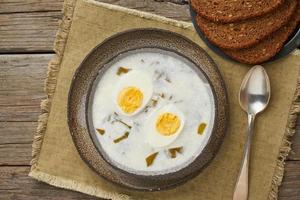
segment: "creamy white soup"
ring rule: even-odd
[[[211,134],[214,122],[215,111],[213,94],[211,88],[203,74],[196,73],[194,65],[186,59],[176,54],[161,50],[143,49],[121,55],[106,66],[107,69],[96,86],[92,106],[92,120],[97,138],[109,161],[121,169],[135,174],[150,175],[163,174],[178,171],[192,162],[203,150]]]

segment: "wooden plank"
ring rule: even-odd
[[[298,117],[297,122],[296,128],[296,132],[291,141],[292,141],[292,149],[288,157],[288,160],[299,160],[300,162],[300,117]]]
[[[189,0],[155,0],[153,1],[160,2],[167,2],[181,5],[185,5],[189,3]]]
[[[47,0],[42,0],[41,4],[39,4],[40,0],[31,0],[27,2],[26,0],[19,0],[15,1],[5,0],[5,4],[1,5],[2,11],[6,14],[0,14],[0,53],[19,52],[50,52],[53,48],[53,43],[58,26],[58,20],[61,19],[62,14],[58,11],[40,12],[43,11],[43,6]],[[182,5],[166,2],[156,2],[152,0],[133,0],[129,1],[125,0],[105,0],[102,2],[110,3],[144,11],[150,12],[167,17],[175,19],[189,21],[190,19],[188,8],[188,5]],[[62,3],[54,3],[52,8],[44,7],[48,10],[56,10]],[[52,7],[52,3],[49,3],[49,7]],[[29,12],[31,11],[40,11],[38,12]],[[16,5],[15,11],[14,9],[14,5]]]
[[[52,54],[43,54],[31,55],[26,54],[24,55],[0,55],[0,106],[30,105],[35,105],[40,103],[41,99],[45,98],[44,87],[44,81],[46,77],[47,67],[49,62],[53,56]]]
[[[15,165],[29,165],[31,158],[31,144],[29,143],[25,144],[0,144],[0,166]]]
[[[289,161],[291,162],[287,162],[285,168],[285,173],[282,185],[280,188],[279,197],[280,200],[299,200],[300,198],[300,161]]]
[[[0,53],[15,52],[47,52],[52,51],[53,47],[54,38],[58,27],[58,21],[62,15],[60,11],[51,11],[47,12],[20,13],[6,14],[0,14]]]
[[[31,158],[31,150],[33,135],[36,132],[37,122],[0,122],[0,165],[29,165]]]
[[[79,193],[61,189],[53,187],[43,183],[38,182],[27,176],[30,167],[24,166],[19,167],[0,167],[0,199],[29,199],[27,200],[43,198],[44,199],[60,199],[63,195],[64,199],[95,199],[97,198],[86,195]],[[287,163],[284,181],[281,187],[279,195],[280,200],[300,200],[300,162],[296,161]]]
[[[1,109],[0,116],[0,121],[7,122],[15,122],[13,121],[28,122],[37,121],[40,114],[40,106],[38,105],[27,105],[23,106],[1,106],[0,109]]]
[[[27,166],[22,166],[20,167],[0,167],[0,199],[13,200],[19,199],[34,200],[45,199],[49,200],[56,199],[73,200],[77,199],[88,200],[95,200],[100,198],[93,197],[73,191],[57,188],[35,180],[29,177],[28,178],[29,169],[31,169]]]
[[[0,55],[0,112],[0,121],[36,121],[38,116],[40,113],[40,104],[41,100],[45,98],[44,87],[44,81],[46,77],[47,67],[48,63],[53,56],[53,54],[37,54],[33,55],[27,54],[21,55]]]
[[[33,135],[36,130],[37,124],[37,122],[0,122],[0,145],[9,144],[30,144],[32,143]]]
[[[9,0],[0,0],[0,14],[3,13],[29,12],[44,11],[60,11],[62,7],[63,1],[64,0],[13,0],[15,1]]]
[[[15,1],[7,0],[0,0],[0,14],[3,13],[14,13],[18,12],[19,13],[23,12],[52,11],[58,11],[62,9],[63,0],[13,0]],[[121,0],[102,0],[100,1],[108,3],[117,4],[123,6],[129,7],[128,3],[135,7],[135,2],[138,3],[142,1],[138,0],[138,1],[133,0],[129,1]],[[184,5],[188,4],[188,0],[154,0],[154,2],[158,2],[162,3],[162,2],[175,4]],[[143,1],[143,3],[147,3],[147,1]]]
[[[174,19],[179,20],[186,21],[190,21],[189,7],[187,1],[183,0],[154,0],[156,1],[150,0],[99,0],[102,2],[118,5],[123,6],[125,7],[139,10],[149,12],[163,16]]]
[[[14,13],[19,12],[17,13],[24,12],[35,12],[40,11],[38,12],[45,11],[58,11],[62,9],[63,0],[13,0],[15,1],[7,0],[0,0],[0,6],[1,4],[0,10],[0,14],[3,13]],[[183,5],[188,4],[188,0],[155,0],[153,1],[160,2],[168,2],[176,4]],[[117,4],[125,6],[127,5],[125,1],[115,0],[108,0],[104,1],[104,2]],[[127,1],[128,2],[135,2],[133,1]]]

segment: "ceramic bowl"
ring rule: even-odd
[[[214,61],[209,57],[207,53],[196,44],[190,40],[178,34],[164,30],[154,29],[135,29],[113,35],[97,46],[87,55],[78,68],[74,76],[69,93],[68,106],[68,122],[70,131],[75,145],[79,153],[88,166],[101,176],[110,181],[121,186],[137,190],[148,191],[155,191],[170,188],[181,184],[194,177],[207,166],[216,154],[221,144],[225,134],[227,120],[228,104],[225,86],[222,78]],[[95,130],[91,117],[91,106],[96,85],[106,71],[110,66],[110,62],[122,54],[122,55],[132,51],[142,51],[142,49],[162,50],[172,52],[187,59],[196,66],[194,70],[198,73],[203,74],[209,83],[213,92],[215,107],[215,117],[211,135],[206,145],[203,150],[197,158],[187,166],[175,172],[159,175],[145,176],[147,175],[139,175],[122,170],[110,162],[97,139]]]

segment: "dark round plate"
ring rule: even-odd
[[[284,57],[298,47],[300,47],[300,25],[298,25],[294,32],[289,38],[287,42],[285,44],[281,51],[276,54],[273,58],[266,62],[266,63],[274,61]],[[205,42],[207,46],[217,54],[222,57],[229,60],[233,61],[238,62],[225,54],[222,50],[213,44],[206,38],[204,34],[201,30],[197,24],[196,19],[197,14],[193,9],[191,5],[190,6],[190,13],[192,21],[193,24],[197,32],[201,39]]]
[[[178,34],[164,30],[154,29],[136,29],[117,34],[107,39],[92,50],[83,61],[75,73],[70,89],[68,103],[68,123],[71,134],[76,147],[83,160],[97,173],[108,180],[119,185],[129,188],[146,191],[155,191],[173,187],[185,182],[198,174],[202,169],[206,167],[216,154],[223,139],[225,132],[227,120],[227,108],[228,104],[226,92],[223,80],[213,60],[198,45],[186,38]],[[166,174],[149,176],[130,173],[119,168],[109,161],[106,157],[97,138],[91,117],[91,108],[95,87],[102,76],[113,61],[119,55],[142,49],[153,49],[171,52],[183,57],[194,64],[196,73],[200,73],[205,76],[211,87],[214,98],[215,106],[215,115],[213,127],[211,135],[204,149],[196,159],[187,166],[178,171]]]

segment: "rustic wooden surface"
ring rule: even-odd
[[[97,198],[75,192],[59,189],[37,181],[27,176],[30,166],[32,137],[37,125],[37,119],[40,112],[39,103],[45,96],[43,89],[44,80],[46,76],[47,64],[53,56],[53,42],[58,26],[58,20],[61,18],[62,0],[0,0],[0,199],[76,199],[95,199]],[[187,0],[102,0],[105,2],[149,12],[180,20],[190,21],[188,9]],[[286,162],[285,175],[279,194],[281,200],[300,200],[300,120],[299,120],[296,134],[293,139],[293,151]]]

